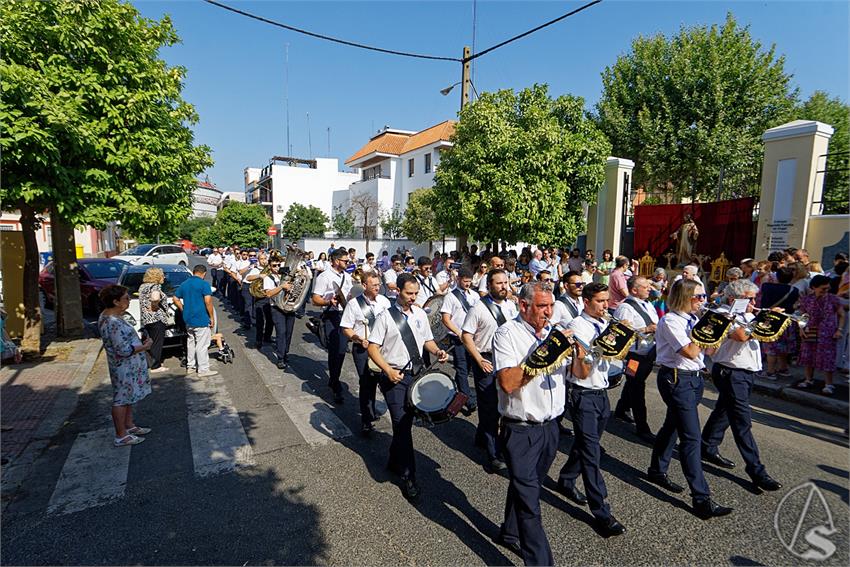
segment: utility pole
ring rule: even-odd
[[[470,83],[470,63],[469,58],[471,55],[471,51],[470,47],[466,46],[463,49],[462,71],[461,86],[461,112],[469,101]],[[460,252],[467,245],[468,235],[463,233],[457,235],[456,249]]]

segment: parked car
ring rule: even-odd
[[[103,307],[98,297],[99,292],[107,285],[116,283],[124,268],[130,265],[121,259],[109,258],[81,258],[76,261],[79,268],[80,290],[83,309],[92,313],[99,313]],[[39,275],[39,286],[44,296],[45,307],[53,308],[55,301],[55,286],[54,263],[51,261],[46,264]]]
[[[180,350],[181,356],[185,354],[185,339],[186,331],[181,312],[174,306],[172,298],[177,287],[193,275],[187,267],[180,265],[161,265],[165,278],[165,282],[162,286],[162,290],[165,296],[165,300],[161,302],[168,315],[166,325],[164,344],[165,349],[175,348]],[[137,331],[141,330],[140,304],[138,295],[139,289],[143,282],[144,274],[150,266],[140,265],[127,265],[119,277],[118,283],[128,288],[128,293],[130,297],[130,305],[125,313],[124,317]],[[213,333],[217,333],[217,315],[214,310],[214,322]]]
[[[127,250],[114,257],[128,262],[135,265],[180,265],[187,266],[189,262],[188,256],[183,249],[179,245],[169,244],[143,244]]]

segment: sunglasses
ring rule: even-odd
[[[270,264],[270,267],[273,268],[277,268],[281,265],[279,264]]]
[[[570,282],[569,286],[570,285],[572,285],[576,287],[583,287],[585,284],[585,282]]]
[[[707,298],[707,295],[705,294],[695,294],[693,297],[693,299],[703,300]]]

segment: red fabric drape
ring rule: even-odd
[[[753,221],[752,217],[755,201],[752,197],[709,203],[665,205],[642,205],[635,207],[634,256],[639,259],[647,250],[654,257],[659,257],[669,251],[675,252],[674,242],[669,236],[679,229],[686,214],[691,214],[699,230],[699,237],[696,244],[695,253],[709,255],[713,258],[718,257],[722,251],[731,262],[736,263],[745,258],[752,256],[751,244],[753,231]]]

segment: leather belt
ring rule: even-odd
[[[541,422],[537,422],[517,419],[504,416],[501,416],[501,419],[504,423],[529,427],[537,427],[545,425],[553,421],[555,418],[548,419]]]
[[[752,374],[756,373],[756,371],[744,369],[734,368],[725,364],[721,363],[714,363],[721,367],[728,370],[732,371],[741,372],[748,374]]]
[[[606,389],[602,388],[590,388],[573,383],[570,383],[570,387],[578,391],[582,394],[600,394],[606,392]]]

